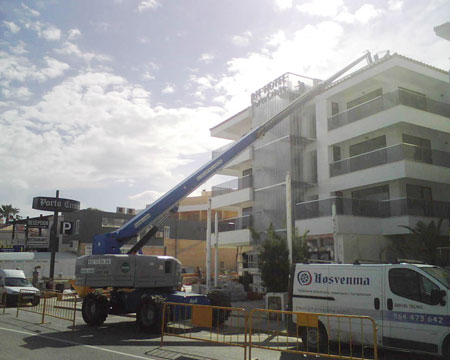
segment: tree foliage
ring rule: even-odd
[[[289,253],[286,239],[275,232],[271,223],[267,231],[267,236],[262,244],[258,264],[261,271],[261,276],[263,285],[267,290],[269,292],[283,292],[287,291],[290,266],[289,263]]]
[[[261,271],[261,275],[262,281],[268,292],[283,292],[287,291],[289,275],[291,266],[289,262],[289,251],[287,243],[287,239],[283,236],[275,232],[271,224],[267,230],[267,237],[263,242],[260,249],[260,255],[258,260],[258,264]],[[293,262],[295,263],[308,258],[309,253],[308,248],[306,243],[307,231],[301,236],[299,236],[297,230],[293,237]]]
[[[5,219],[5,221],[7,221],[12,217],[20,218],[20,216],[16,215],[19,213],[19,209],[18,208],[14,208],[11,204],[0,205],[0,217]]]
[[[444,239],[440,234],[440,231],[443,219],[439,219],[437,223],[433,220],[428,223],[421,221],[417,222],[414,228],[408,227],[410,226],[401,225],[401,227],[408,229],[413,235],[416,244],[414,244],[415,255],[417,255],[430,264],[442,265],[438,255],[438,247],[448,245],[448,239]]]

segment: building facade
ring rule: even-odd
[[[398,241],[410,237],[410,231],[403,226],[415,227],[418,221],[428,222],[444,218],[441,229],[442,234],[448,234],[448,221],[450,215],[450,92],[448,72],[400,55],[387,55],[335,82],[312,101],[286,119],[232,162],[222,173],[235,176],[235,180],[212,188],[212,204],[215,209],[235,209],[239,215],[233,225],[220,233],[221,245],[238,247],[240,269],[257,274],[257,245],[250,228],[262,235],[271,223],[276,231],[286,232],[286,174],[289,170],[291,178],[294,226],[301,235],[308,230],[308,243],[316,256],[325,260],[332,259],[347,263],[359,259],[388,262],[398,255]],[[211,136],[236,140],[275,114],[294,98],[313,85],[316,80],[286,73],[253,94],[251,106],[211,129]]]

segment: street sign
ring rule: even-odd
[[[33,218],[35,219],[27,219],[27,227],[32,228],[47,229],[49,226],[49,220],[45,219]]]
[[[73,223],[71,222],[66,221],[62,221],[61,224],[60,228],[61,230],[61,234],[72,234],[73,230]]]
[[[32,207],[33,209],[49,211],[68,212],[72,212],[80,210],[80,202],[75,200],[59,198],[51,197],[33,197],[33,203]]]

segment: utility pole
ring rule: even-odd
[[[292,240],[293,242],[292,235],[293,237],[292,214],[292,199],[291,180],[289,171],[287,171],[286,176],[286,218],[287,228],[286,226],[287,234],[287,239],[289,254],[289,263],[292,264],[293,262],[293,247]]]
[[[206,286],[208,292],[210,290],[211,264],[211,198],[208,199],[207,221],[207,233],[206,254]]]
[[[218,286],[218,275],[219,261],[219,257],[218,246],[219,240],[218,221],[218,213],[216,209],[215,216],[215,268],[214,287],[217,288]]]
[[[58,241],[57,237],[58,229],[58,210],[54,210],[53,220],[53,224],[51,229],[50,244],[51,257],[50,260],[50,267],[49,280],[52,287],[53,289],[54,283],[54,276],[55,260],[56,252],[58,245],[57,241]],[[59,200],[59,190],[56,190],[56,200]]]

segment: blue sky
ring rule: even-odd
[[[250,93],[287,71],[323,79],[368,50],[375,52],[389,50],[444,69],[450,69],[450,43],[436,36],[432,28],[447,21],[450,11],[449,0],[394,0],[372,1],[326,0],[177,0],[83,0],[9,1],[0,2],[0,204],[12,204],[20,209],[21,216],[39,215],[31,207],[33,196],[53,196],[58,188],[62,197],[80,200],[82,208],[93,207],[113,212],[117,206],[143,208],[206,162],[212,151],[227,142],[209,137],[209,129],[250,104]],[[211,184],[225,179],[217,177],[200,188],[209,189]]]

